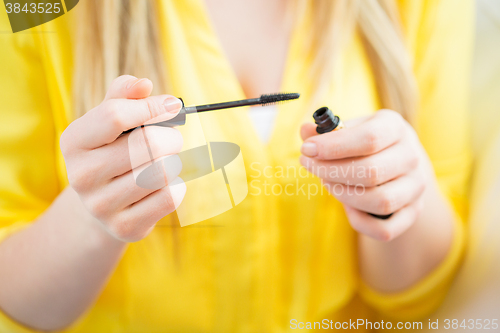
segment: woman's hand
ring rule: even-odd
[[[161,167],[158,173],[164,184],[152,189],[140,188],[135,181],[134,172],[150,165],[152,159],[156,160],[176,154],[181,150],[183,142],[180,132],[172,128],[151,126],[138,129],[129,134],[120,136],[121,132],[150,122],[165,121],[176,116],[182,105],[180,100],[169,95],[151,96],[152,84],[148,79],[140,79],[130,76],[121,76],[113,81],[103,102],[80,118],[71,123],[61,136],[60,145],[66,164],[70,184],[77,193],[88,211],[104,225],[106,230],[117,239],[128,242],[142,239],[152,230],[158,220],[174,211],[183,199],[186,190],[185,185],[178,177],[182,167],[181,163],[169,163],[169,167]],[[167,183],[176,186],[165,186]],[[160,167],[165,163],[157,163]]]
[[[407,230],[417,219],[423,207],[423,194],[429,181],[432,181],[433,173],[430,163],[413,129],[398,113],[388,110],[382,110],[371,116],[346,122],[346,128],[338,131],[317,135],[313,123],[304,124],[301,129],[301,135],[304,142],[301,151],[303,155],[300,159],[302,165],[319,177],[332,195],[342,202],[351,225],[357,231],[378,240],[385,241],[393,240]],[[367,214],[386,215],[394,213],[389,219],[383,220]]]

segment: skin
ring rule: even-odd
[[[432,166],[414,130],[397,112],[383,109],[371,117],[356,119],[346,123],[346,129],[318,136],[315,130],[316,126],[311,123],[304,124],[300,130],[303,141],[301,163],[322,179],[323,183],[343,205],[350,223],[359,233],[359,260],[361,275],[365,282],[375,289],[384,292],[394,292],[406,289],[424,277],[443,260],[450,248],[453,237],[454,214],[449,204],[439,191]],[[263,1],[206,0],[212,21],[228,59],[247,96],[253,96],[270,91],[279,91],[290,37],[291,27],[285,19],[286,1]],[[342,177],[331,179],[327,177],[333,170],[352,165],[352,161],[358,166],[381,171],[371,177],[355,178]],[[357,184],[362,184],[366,190],[363,195],[348,196]],[[366,212],[382,215],[395,213],[389,220],[381,220],[370,216]],[[334,189],[339,193],[343,191],[344,195],[336,196]]]
[[[149,154],[140,154],[149,148],[156,159],[178,153],[182,146],[182,137],[176,129],[159,127],[148,127],[124,136],[119,136],[122,131],[138,126],[149,121],[166,120],[174,117],[181,108],[180,100],[168,95],[149,96],[152,90],[152,81],[123,75],[113,82],[101,104],[69,125],[61,136],[60,143],[65,160],[70,184],[56,199],[47,211],[28,228],[13,235],[0,244],[0,307],[10,316],[26,326],[48,331],[64,328],[76,320],[96,299],[123,253],[128,242],[138,241],[149,234],[158,220],[174,211],[184,197],[185,185],[176,177],[181,169],[161,170],[166,179],[175,186],[158,185],[158,189],[145,189],[137,186],[134,179],[132,163],[139,169],[149,165]]]
[[[0,308],[17,321],[27,326],[46,331],[64,328],[74,322],[97,298],[129,242],[141,240],[149,234],[158,220],[172,212],[182,200],[185,190],[180,181],[176,185],[149,190],[136,187],[133,173],[144,166],[144,150],[148,145],[155,159],[178,153],[182,144],[182,137],[175,130],[167,128],[146,129],[142,134],[148,141],[130,135],[119,137],[121,131],[138,126],[158,116],[162,120],[173,118],[180,108],[169,95],[150,96],[152,85],[149,80],[126,76],[115,79],[103,103],[72,123],[63,134],[60,141],[71,185],[57,197],[47,211],[28,227],[5,240],[0,247]],[[320,164],[330,168],[354,162],[366,166],[373,166],[386,171],[381,177],[357,179],[338,178],[330,180],[326,175],[318,174],[327,184],[366,184],[366,194],[356,197],[339,196],[351,224],[359,233],[359,258],[363,279],[376,289],[390,292],[407,288],[424,276],[441,261],[449,249],[452,236],[453,213],[437,189],[436,180],[428,159],[411,127],[393,111],[382,111],[373,116],[348,122],[345,130],[317,136],[313,124],[304,124],[300,132],[305,141],[301,161],[314,172],[313,165]],[[286,1],[206,0],[207,7],[224,50],[246,94],[252,96],[263,92],[279,90],[291,30],[285,19]],[[169,184],[175,181],[180,169],[174,167],[159,170]],[[366,212],[382,214],[396,212],[390,220],[382,221],[370,217]],[[170,98],[172,112],[167,112],[163,102]],[[316,153],[311,144],[316,144]]]
[[[286,15],[288,3],[284,0],[267,1],[263,0],[249,1],[239,0],[235,1],[225,0],[205,0],[210,17],[218,38],[237,78],[244,92],[249,98],[266,93],[279,91],[281,84],[292,26]]]
[[[369,285],[382,292],[395,292],[408,288],[426,275],[443,260],[450,248],[453,234],[453,211],[444,197],[440,194],[434,172],[429,159],[412,127],[396,112],[389,110],[380,110],[375,115],[346,122],[346,128],[338,131],[317,135],[314,124],[309,123],[302,125],[301,134],[304,141],[300,161],[307,169],[322,179],[325,186],[343,205],[351,226],[359,233],[359,259],[362,278]],[[368,213],[380,215],[393,214],[391,218],[382,220],[369,215]],[[350,171],[349,167],[354,168],[354,178]]]

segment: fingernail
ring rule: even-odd
[[[163,104],[167,112],[174,113],[174,114],[178,112],[182,106],[182,102],[177,98],[174,97],[170,97],[166,99]]]
[[[133,80],[130,80],[125,88],[130,89],[139,83],[145,80],[144,78],[140,79],[135,78],[137,79]]]
[[[301,151],[302,154],[309,157],[313,157],[317,156],[318,153],[317,146],[315,143],[310,142],[306,142],[302,144]]]

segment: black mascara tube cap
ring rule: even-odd
[[[314,112],[313,117],[317,126],[316,130],[318,134],[323,134],[335,130],[339,124],[340,120],[338,116],[334,115],[332,111],[327,107],[322,107]]]

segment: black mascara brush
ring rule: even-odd
[[[183,107],[177,116],[167,121],[152,124],[142,125],[145,126],[156,126],[171,127],[184,125],[186,121],[186,114],[218,110],[245,106],[260,105],[264,106],[297,99],[301,96],[297,93],[278,93],[276,94],[272,94],[262,95],[258,98],[247,99],[227,102],[204,105]],[[130,129],[121,133],[123,134],[129,133],[135,129]]]
[[[193,109],[192,113],[193,112],[202,112],[216,110],[238,107],[244,106],[259,105],[263,106],[296,99],[300,98],[300,94],[296,93],[280,93],[276,94],[262,95],[258,98],[248,99],[228,102],[211,104],[207,105],[202,105],[191,107],[186,107],[186,113],[191,113],[190,110]]]

